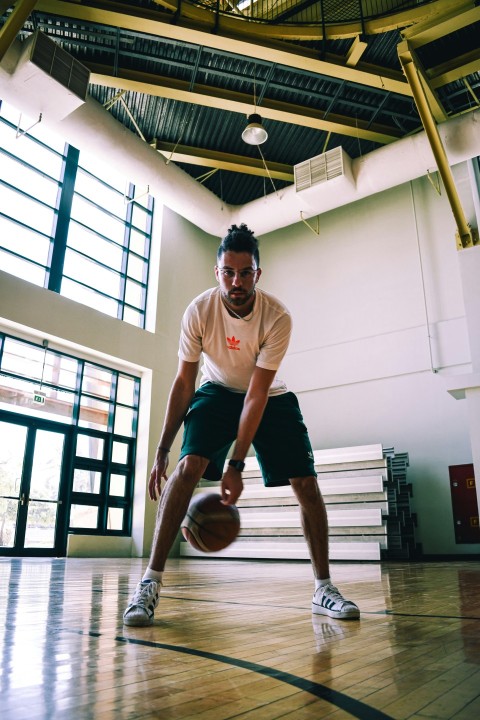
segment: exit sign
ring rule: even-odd
[[[45,393],[44,393],[40,391],[35,391],[33,397],[33,402],[41,405],[45,404]]]

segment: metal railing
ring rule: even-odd
[[[316,25],[328,26],[339,24],[358,23],[404,11],[432,2],[432,0],[348,0],[341,2],[336,0],[182,0],[182,3],[189,3],[209,10],[216,14],[232,16],[247,21],[259,22],[271,24]]]

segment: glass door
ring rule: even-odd
[[[32,418],[24,418],[13,422],[0,419],[0,555],[11,555],[64,556],[66,552],[67,469],[69,454],[67,447],[70,440],[70,430],[57,424]]]

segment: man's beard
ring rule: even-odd
[[[242,295],[231,295],[232,291],[228,292],[222,292],[223,299],[229,304],[233,306],[239,307],[245,305],[253,296],[255,292],[255,287],[249,292],[243,291]]]

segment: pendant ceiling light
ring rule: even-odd
[[[242,138],[247,144],[254,145],[261,145],[267,140],[268,134],[262,124],[262,120],[259,114],[254,113],[248,117],[248,123],[243,132],[242,133]]]

